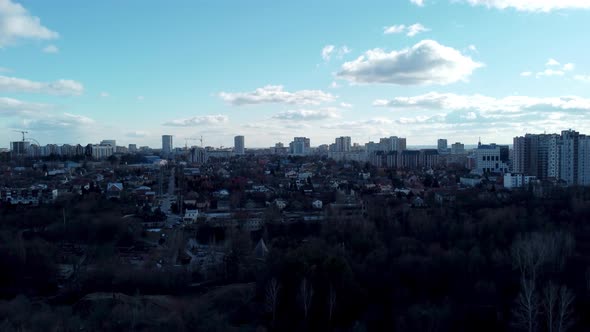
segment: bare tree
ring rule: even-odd
[[[270,282],[267,284],[265,292],[266,294],[266,306],[267,312],[272,313],[272,321],[274,325],[276,317],[276,313],[278,305],[279,299],[279,294],[281,287],[277,280],[273,277]]]
[[[568,257],[572,254],[575,245],[574,240],[571,234],[564,232],[544,233],[534,233],[527,236],[519,238],[512,247],[512,251],[513,265],[521,272],[521,278],[529,279],[536,283],[538,274],[543,266],[547,265],[556,271],[562,270]]]
[[[305,319],[307,319],[310,307],[311,307],[311,302],[314,294],[313,287],[308,281],[307,278],[304,278],[301,283],[300,288],[300,292],[304,314]]]
[[[558,303],[557,328],[554,332],[567,332],[572,326],[574,322],[573,319],[573,308],[574,294],[568,289],[564,286],[561,286],[559,290]]]
[[[336,291],[332,284],[330,284],[329,295],[328,310],[329,308],[329,320],[331,323],[333,315],[335,308],[337,295],[336,297]]]
[[[558,287],[551,283],[543,289],[543,309],[545,316],[546,323],[548,332],[555,332],[556,309],[557,305],[558,291]]]
[[[527,279],[534,284],[536,282],[537,274],[543,263],[547,260],[548,252],[548,248],[541,234],[535,233],[527,237],[518,239],[512,247],[512,251],[513,265],[519,270],[522,279]]]
[[[535,284],[534,280],[522,278],[521,281],[521,290],[517,297],[514,310],[513,311],[514,321],[515,325],[528,332],[533,332],[537,330],[537,319],[539,312],[540,303],[535,288]]]
[[[572,308],[574,297],[573,293],[564,286],[559,287],[551,282],[543,291],[543,305],[547,328],[547,332],[567,332],[573,324],[573,308]]]

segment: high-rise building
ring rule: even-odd
[[[579,139],[578,148],[578,175],[577,184],[582,186],[586,186],[590,185],[590,136],[580,135]]]
[[[16,141],[10,143],[11,151],[12,155],[15,156],[22,156],[26,154],[29,148],[30,144],[30,142],[26,141]]]
[[[100,143],[100,145],[108,145],[113,147],[114,149],[116,146],[116,140],[109,139],[107,140],[102,140]]]
[[[244,155],[245,153],[245,141],[244,136],[240,136],[235,136],[234,139],[234,154],[239,155]]]
[[[579,149],[580,135],[578,132],[571,130],[562,131],[561,137],[562,143],[560,158],[560,179],[564,180],[569,185],[578,184],[579,158]]]
[[[461,142],[457,142],[451,145],[451,154],[456,155],[464,154],[465,152],[465,148],[464,144],[460,143]]]
[[[396,136],[392,136],[388,138],[382,138],[380,139],[381,149],[384,151],[401,151],[399,152],[406,150],[406,138],[401,138]]]
[[[552,176],[554,172],[549,170],[550,166],[549,160],[555,152],[555,144],[560,136],[553,134],[526,134],[525,136],[515,137],[513,141],[512,172],[536,177],[540,179],[545,179]]]
[[[335,152],[350,152],[351,150],[351,137],[347,136],[343,136],[335,139]]]
[[[290,144],[290,154],[295,155],[305,155],[309,154],[310,150],[310,139],[305,137],[294,137],[294,139]]]
[[[448,151],[448,144],[447,139],[438,139],[437,144],[437,149],[439,154],[446,154]]]
[[[135,144],[129,144],[128,147],[128,151],[131,153],[136,153],[137,151],[137,145]]]
[[[172,153],[173,149],[173,136],[171,135],[162,135],[162,154],[164,155],[168,155]]]

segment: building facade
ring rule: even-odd
[[[245,140],[244,136],[239,135],[234,137],[234,154],[237,155],[244,155],[245,153]]]

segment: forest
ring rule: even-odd
[[[412,209],[394,197],[386,198],[366,195],[367,214],[356,219],[330,215],[321,223],[268,223],[262,231],[250,233],[237,229],[215,230],[204,226],[194,230],[200,238],[219,237],[225,240],[225,257],[213,275],[203,275],[180,267],[156,268],[129,266],[120,263],[117,253],[125,247],[155,247],[142,227],[122,220],[117,204],[92,194],[55,205],[29,209],[1,208],[0,217],[0,331],[157,331],[167,329],[178,331],[582,331],[590,330],[590,319],[586,314],[590,300],[590,188],[563,188],[540,199],[527,190],[511,193],[508,199],[494,192],[463,196],[451,204]],[[60,249],[67,245],[85,247],[86,261],[76,266],[75,278],[63,284],[59,282]],[[254,250],[261,238],[266,244],[269,253],[261,258]]]

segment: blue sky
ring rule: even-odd
[[[480,137],[487,142],[510,143],[513,137],[528,132],[554,132],[571,128],[590,134],[590,60],[585,31],[590,31],[590,2],[586,0],[489,0],[289,1],[79,1],[0,0],[0,148],[21,137],[15,130],[28,130],[31,137],[43,143],[93,143],[113,137],[122,145],[132,143],[159,147],[161,134],[174,134],[176,146],[184,146],[185,138],[203,136],[205,145],[232,146],[234,135],[246,135],[246,146],[262,147],[290,141],[293,136],[310,136],[313,145],[333,142],[334,137],[345,135],[360,143],[391,135],[406,136],[410,145],[435,144],[437,137],[472,144]]]

